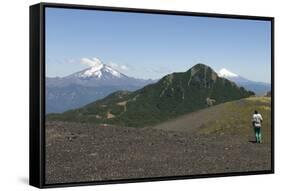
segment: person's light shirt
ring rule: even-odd
[[[257,113],[259,114],[253,114],[253,116],[252,120],[254,123],[255,127],[261,127],[261,123],[263,119],[261,115],[262,114]]]

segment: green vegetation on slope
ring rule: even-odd
[[[228,102],[224,103],[211,107],[199,110],[198,111],[183,115],[165,122],[156,125],[151,128],[166,130],[171,131],[187,132],[193,134],[199,133],[200,134],[210,135],[217,134],[225,134],[238,135],[242,138],[249,139],[250,135],[253,141],[254,136],[253,129],[252,125],[251,120],[254,110],[258,110],[262,115],[264,120],[262,124],[262,131],[263,137],[266,142],[270,142],[271,126],[271,97],[250,97],[242,99]]]
[[[271,140],[270,138],[271,130],[271,97],[252,97],[244,99],[238,101],[228,102],[223,104],[215,110],[220,114],[211,120],[203,124],[200,128],[200,132],[204,134],[223,133],[229,133],[243,135],[253,135],[253,130],[251,120],[254,110],[258,110],[261,114],[263,118],[262,128],[263,140],[267,142]]]
[[[89,104],[79,109],[68,111],[62,114],[51,114],[47,116],[48,120],[70,121],[81,122],[87,122],[99,124],[101,123],[114,124],[122,126],[137,127],[142,127],[159,123],[193,111],[208,107],[206,100],[213,100],[212,104],[218,104],[251,96],[253,93],[239,87],[234,83],[224,78],[220,78],[211,68],[203,64],[197,64],[186,72],[180,73],[173,73],[166,76],[159,80],[157,83],[148,85],[141,89],[134,92],[119,91],[112,94],[101,100]]]

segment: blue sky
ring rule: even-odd
[[[88,10],[68,9],[46,8],[46,75],[50,77],[59,76],[65,76],[89,67],[80,60],[99,58],[103,63],[111,65],[126,75],[138,78],[149,78],[156,79],[172,72],[184,72],[197,63],[203,63],[210,66],[216,71],[225,68],[235,73],[252,80],[266,82],[270,82],[271,74],[271,65],[270,22],[249,20],[199,17],[132,13],[99,11]]]

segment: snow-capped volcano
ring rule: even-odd
[[[250,82],[251,81],[243,77],[228,70],[224,68],[223,68],[217,72],[218,76],[221,77],[228,79],[232,81],[233,81],[239,85],[239,83],[244,82],[242,83],[246,82]]]
[[[228,69],[222,68],[223,69],[219,70],[218,75],[220,77],[228,78],[229,77],[238,77],[238,75],[227,70]]]
[[[114,68],[104,63],[97,58],[91,59],[84,59],[84,63],[90,67],[87,68],[64,77],[54,78],[47,78],[47,86],[52,87],[56,86],[57,87],[65,87],[71,85],[78,85],[87,87],[110,86],[119,86],[141,87],[146,84],[153,82],[152,80],[137,79],[126,75],[120,72]]]
[[[108,65],[103,63],[99,59],[95,58],[93,59],[85,59],[84,62],[89,67],[81,71],[78,71],[70,75],[64,77],[46,78],[46,112],[49,113],[63,112],[67,110],[77,108],[101,98],[103,98],[113,92],[122,90],[125,91],[133,91],[151,83],[154,83],[155,81],[148,79],[139,79],[127,76],[119,72],[119,71]]]
[[[232,81],[236,83],[238,86],[243,87],[248,90],[250,90],[254,92],[258,95],[262,95],[267,92],[271,90],[270,84],[262,82],[258,82],[250,80],[246,78],[232,72],[224,68],[220,70],[217,73],[219,77],[222,77]]]
[[[88,68],[85,69],[81,71],[76,72],[68,76],[57,79],[51,79],[49,78],[47,86],[54,86],[52,85],[59,86],[80,85],[89,87],[106,86],[136,86],[138,87],[151,82],[151,80],[135,79],[137,78],[130,77],[118,71],[112,67],[106,64],[104,64],[100,62],[101,63],[96,63]]]
[[[80,78],[84,78],[88,79],[89,78],[93,78],[102,80],[107,79],[122,78],[126,78],[127,76],[123,74],[109,66],[101,63],[101,64],[96,65],[81,71],[73,74],[67,77],[69,78],[76,77]]]

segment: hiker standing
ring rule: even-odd
[[[252,123],[254,128],[256,140],[257,143],[261,143],[261,124],[263,120],[263,119],[260,113],[259,114],[257,110],[255,110],[252,118]]]

